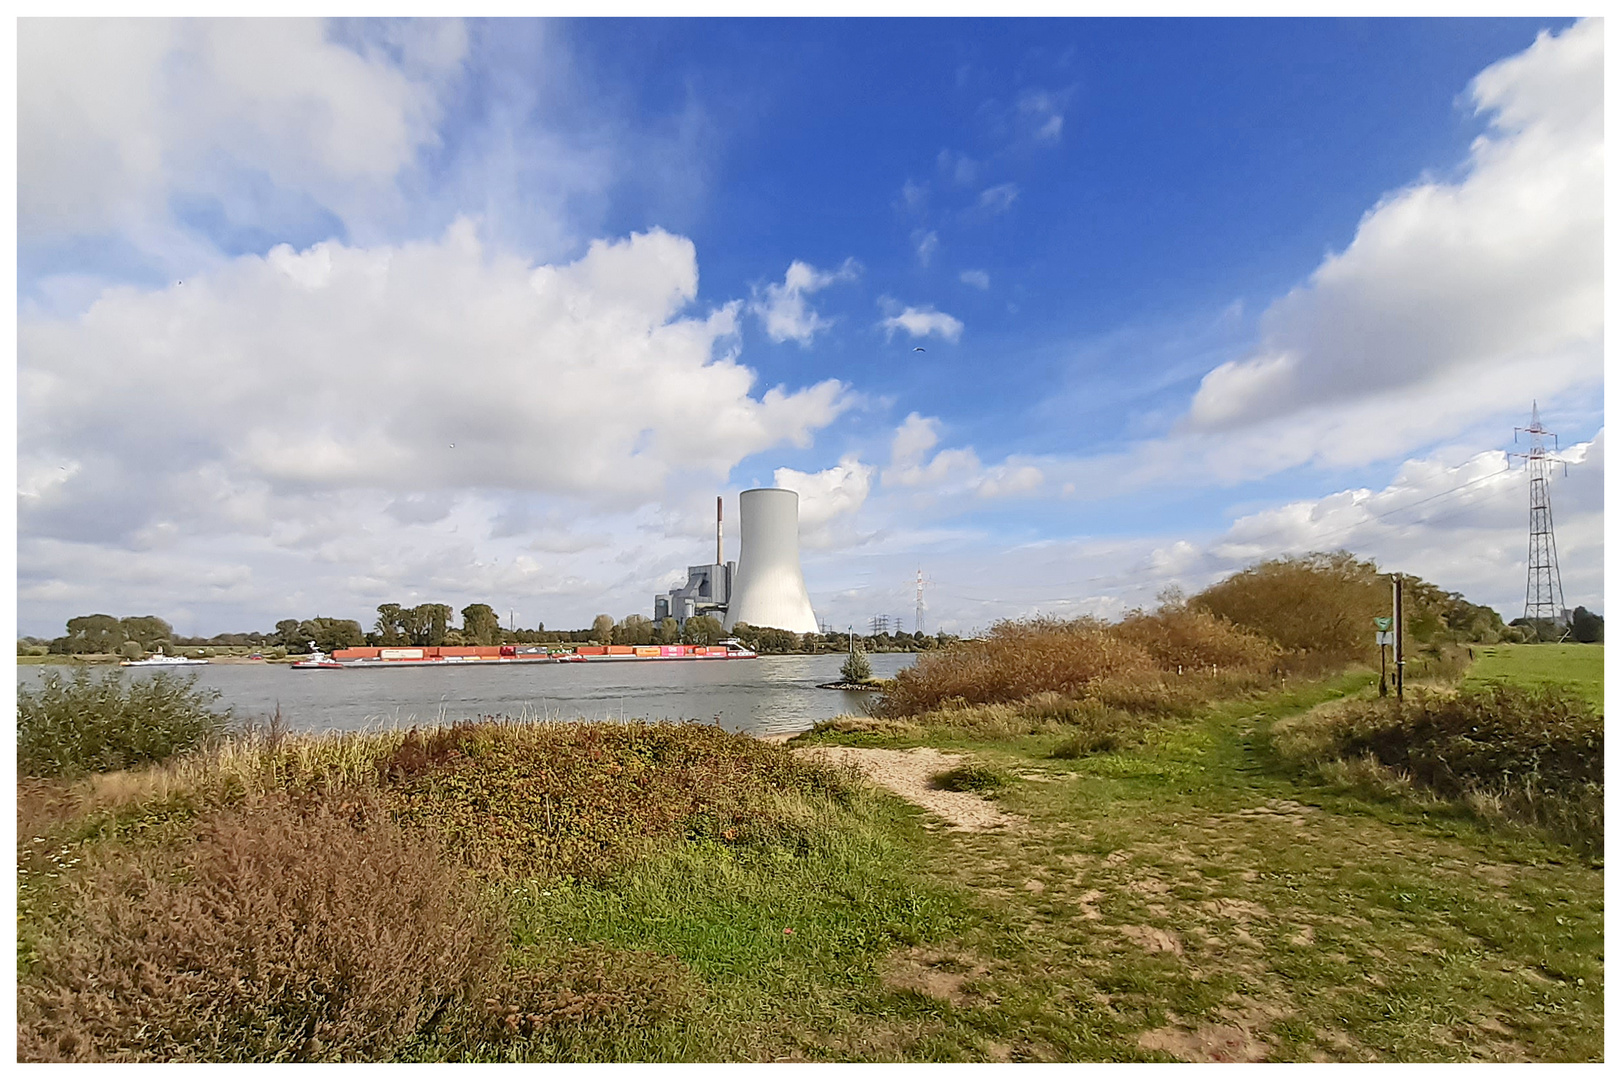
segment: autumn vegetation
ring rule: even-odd
[[[861,1053],[884,1059],[883,1025],[911,1015],[917,1031],[956,1031],[934,1053],[974,1057],[980,1036],[956,1012],[870,989],[886,958],[966,930],[968,900],[919,868],[936,839],[850,772],[711,725],[482,722],[432,729],[295,737],[272,721],[243,725],[191,682],[166,674],[128,683],[82,672],[19,691],[18,1057],[28,1061],[683,1060],[754,1056],[765,1045],[839,1057],[807,1031],[876,1031]],[[990,748],[932,777],[934,787],[1044,807],[1023,782],[1032,767],[1094,777],[1092,791],[1129,791],[1153,815],[1163,794],[1184,829],[1187,793],[1223,783],[1219,762],[1239,744],[1278,789],[1302,782],[1381,805],[1413,805],[1532,831],[1588,859],[1602,852],[1602,712],[1589,701],[1543,685],[1453,683],[1473,647],[1512,635],[1492,613],[1411,578],[1407,596],[1415,678],[1403,703],[1368,693],[1372,616],[1388,611],[1389,579],[1344,553],[1261,563],[1190,598],[1168,592],[1158,607],[1119,619],[1003,621],[977,640],[942,643],[887,683],[871,715],[825,724],[805,740]],[[1045,981],[1076,945],[1046,951],[1021,920],[1015,943],[1035,1005],[1009,996],[1009,1032],[1040,1031],[1052,1047],[1140,1047],[1093,1041],[1123,1014],[1050,1015]],[[1165,972],[1144,968],[1109,984],[1118,1004],[1152,997]],[[1055,835],[1095,796],[1052,794]],[[1106,818],[1087,828],[1128,829],[1126,818]]]

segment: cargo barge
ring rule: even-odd
[[[581,646],[565,649],[549,649],[543,646],[525,646],[359,647],[335,650],[330,656],[319,652],[290,666],[298,670],[373,669],[403,667],[443,667],[471,665],[753,659],[759,655],[733,638],[715,645]]]

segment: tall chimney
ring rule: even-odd
[[[717,495],[717,523],[716,540],[717,544],[716,555],[716,565],[724,565],[723,553],[722,530],[722,497]]]

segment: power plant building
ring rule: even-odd
[[[707,565],[689,566],[686,585],[654,598],[655,622],[669,616],[684,626],[687,619],[703,614],[719,616],[728,632],[739,623],[803,633],[816,633],[819,629],[801,571],[798,536],[798,492],[777,488],[757,488],[740,493],[741,549],[736,563],[723,561],[720,502],[717,498],[716,562]]]

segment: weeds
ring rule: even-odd
[[[93,680],[88,669],[80,668],[68,680],[54,674],[37,690],[18,685],[18,769],[24,776],[59,777],[126,769],[160,761],[204,745],[222,735],[230,724],[230,713],[211,709],[220,691],[196,688],[195,681],[164,672],[125,684],[116,670]]]
[[[456,874],[427,839],[400,831],[375,804],[362,800],[314,806],[279,800],[209,816],[190,845],[95,853],[63,891],[64,910],[52,931],[40,936],[34,970],[18,982],[19,1057],[24,1060],[113,1061],[257,1061],[374,1059],[389,1056],[465,997],[502,953],[503,929],[470,883]]]
[[[983,764],[971,763],[937,773],[930,778],[930,786],[940,790],[963,792],[989,792],[1006,786],[1008,778],[1004,773]]]
[[[1490,685],[1453,692],[1417,689],[1406,701],[1358,699],[1335,704],[1276,730],[1274,743],[1286,759],[1315,766],[1324,777],[1389,793],[1414,786],[1465,806],[1482,816],[1515,820],[1541,827],[1590,854],[1603,850],[1603,720],[1585,700],[1564,690]]]

